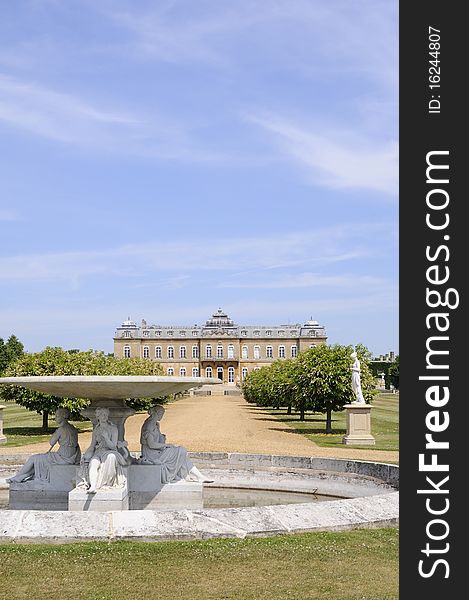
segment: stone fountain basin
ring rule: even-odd
[[[0,510],[0,543],[30,543],[127,540],[152,541],[262,536],[298,533],[310,531],[345,530],[354,528],[396,526],[399,521],[399,469],[397,465],[353,460],[312,457],[265,455],[217,452],[194,452],[189,454],[197,465],[207,473],[214,475],[215,483],[207,486],[222,488],[236,487],[287,490],[302,490],[318,488],[318,493],[346,495],[344,499],[313,503],[217,509],[141,510],[95,512],[11,510]]]
[[[134,398],[149,398],[160,397],[209,384],[221,384],[220,380],[215,378],[195,377],[160,376],[31,376],[27,377],[8,377],[0,378],[0,384],[7,384],[16,385],[54,396],[70,398],[86,398],[92,400],[110,400]]]

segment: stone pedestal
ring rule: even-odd
[[[371,434],[371,411],[373,407],[369,404],[357,403],[352,403],[344,406],[346,413],[346,424],[347,432],[341,441],[347,445],[375,445],[375,439]]]
[[[176,482],[162,485],[159,491],[151,490],[139,490],[133,489],[130,493],[130,510],[159,510],[163,511],[188,509],[194,510],[203,508],[203,484],[198,482],[190,482],[185,480],[181,480]]]
[[[0,405],[0,443],[5,443],[7,440],[6,436],[3,433],[3,409],[6,408],[2,405]]]
[[[129,510],[129,496],[127,484],[123,486],[106,489],[99,489],[95,494],[90,494],[85,490],[78,488],[73,489],[68,495],[68,511],[91,511],[100,512]]]
[[[22,483],[11,482],[9,488],[9,508],[13,510],[68,510],[68,494],[76,486],[76,480],[77,466],[73,465],[50,465],[49,481],[33,480]]]

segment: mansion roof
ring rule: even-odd
[[[202,325],[170,325],[148,324],[143,318],[140,325],[128,318],[116,330],[115,339],[124,337],[137,339],[144,338],[154,339],[177,338],[194,338],[227,336],[235,338],[272,337],[298,338],[303,337],[314,338],[318,337],[325,338],[326,334],[325,328],[316,321],[311,319],[303,323],[272,325],[238,325],[220,308]]]

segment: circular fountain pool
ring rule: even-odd
[[[213,476],[214,483],[204,485],[204,508],[196,510],[142,510],[95,512],[0,510],[0,542],[63,542],[125,539],[155,541],[173,539],[198,539],[214,537],[237,537],[273,535],[318,530],[335,530],[365,527],[397,525],[399,517],[399,466],[381,463],[308,457],[213,453],[191,453],[191,458],[207,474]]]

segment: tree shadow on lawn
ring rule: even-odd
[[[320,434],[329,436],[340,435],[344,435],[347,431],[344,429],[335,429],[330,433],[326,434],[324,421],[323,423],[323,427],[319,428],[306,428],[298,429],[290,427],[288,428],[269,428],[269,430],[274,431],[280,431],[284,432],[304,435],[313,434]]]
[[[305,416],[303,421],[300,420],[299,415],[289,415],[284,417],[276,416],[272,416],[254,417],[255,420],[266,421],[272,421],[286,423],[291,424],[296,423],[300,424],[302,423],[315,422],[325,424],[325,418],[321,417]],[[332,423],[339,420],[337,419],[332,419]]]
[[[55,432],[57,428],[57,426],[50,427],[46,430],[42,429],[42,427],[39,426],[35,427],[4,427],[3,430],[5,435],[30,436],[42,436],[49,435]],[[83,433],[87,432],[92,431],[91,427],[78,428],[78,433]]]
[[[52,434],[56,428],[49,428],[46,430],[44,430],[40,427],[4,427],[3,431],[6,435],[31,436],[38,436]]]

